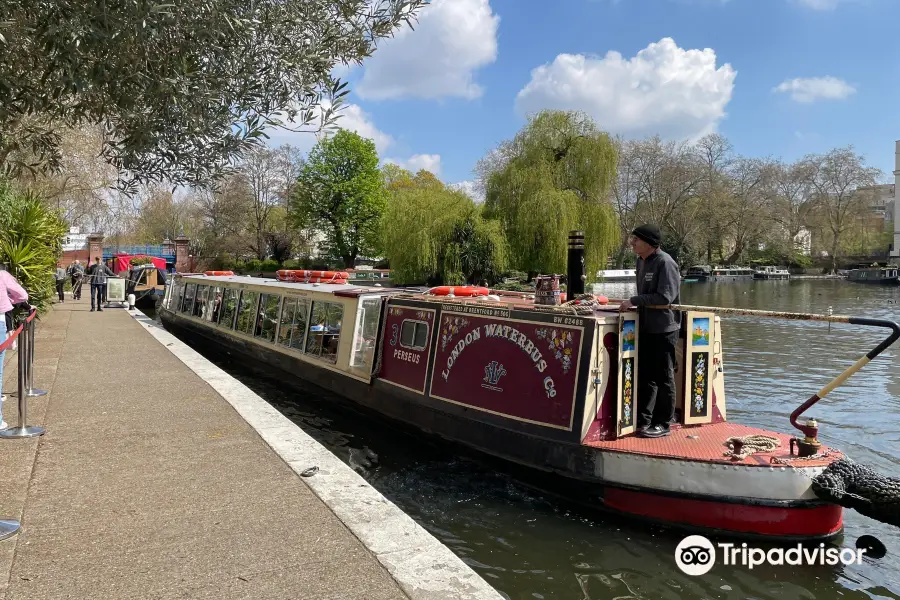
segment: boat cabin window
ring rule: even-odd
[[[304,348],[304,342],[307,325],[307,318],[309,307],[309,300],[300,298],[285,297],[282,308],[278,336],[278,344],[302,352]]]
[[[401,347],[419,351],[424,350],[427,344],[428,334],[428,324],[423,321],[407,320],[402,321],[400,336],[400,343]]]
[[[316,301],[312,305],[306,348],[306,354],[331,363],[336,363],[341,331],[343,315],[343,308],[342,304]]]
[[[256,319],[259,293],[251,290],[243,290],[238,306],[237,316],[235,330],[249,335],[253,335],[253,329]]]
[[[181,312],[185,313],[190,314],[192,309],[194,297],[195,295],[197,284],[193,283],[188,283],[185,287],[184,295],[181,307]]]
[[[280,295],[268,294],[263,294],[260,298],[259,309],[254,336],[265,340],[269,342],[273,342],[275,337],[275,333],[278,323],[278,310],[281,299]]]
[[[360,374],[366,377],[370,376],[374,362],[375,348],[377,343],[378,325],[381,313],[382,301],[381,297],[361,298],[357,314],[357,320],[351,360],[351,367]]]
[[[171,301],[171,310],[177,313],[180,308],[181,300],[183,295],[184,289],[184,281],[179,279],[173,292],[173,296],[170,301]]]
[[[214,322],[218,322],[219,314],[221,310],[222,302],[222,296],[223,288],[210,286],[208,294],[203,318],[207,321]]]
[[[208,285],[198,285],[192,316],[202,318],[206,307],[207,296],[210,288]]]
[[[234,319],[236,312],[237,296],[240,290],[232,288],[227,288],[224,290],[221,308],[221,313],[219,321],[218,320],[219,325],[233,329]]]

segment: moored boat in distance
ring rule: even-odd
[[[763,280],[786,280],[790,279],[790,272],[785,268],[773,266],[762,266],[755,270],[753,277],[754,279]]]
[[[277,279],[201,274],[177,276],[168,289],[158,313],[165,327],[190,338],[209,341],[214,348],[262,362],[296,382],[310,383],[331,391],[365,409],[533,471],[556,476],[573,500],[604,510],[687,529],[775,539],[828,539],[841,534],[844,508],[817,496],[810,481],[844,455],[817,442],[817,423],[798,424],[800,414],[830,390],[826,388],[792,413],[790,423],[805,434],[802,438],[730,422],[726,418],[722,321],[713,309],[681,307],[685,331],[678,343],[676,421],[668,438],[637,438],[637,384],[641,369],[639,314],[589,296],[578,297],[563,305],[536,305],[533,295],[504,293],[501,297],[484,288],[455,288],[452,297],[439,288],[418,290],[356,286],[340,275],[327,282],[302,283],[297,272],[280,272]]]
[[[882,266],[861,267],[850,270],[847,276],[847,280],[852,282],[869,284],[892,285],[897,285],[900,281],[900,269],[895,265]]]
[[[617,282],[636,282],[636,271],[633,269],[606,269],[597,272],[598,283]]]

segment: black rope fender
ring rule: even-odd
[[[878,521],[900,527],[900,478],[882,476],[867,466],[854,462],[846,457],[832,463],[821,473],[812,479],[812,489],[818,498],[855,510],[859,513]]]

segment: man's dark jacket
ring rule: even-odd
[[[638,295],[631,297],[629,302],[637,306],[680,304],[680,287],[681,279],[679,267],[672,257],[661,249],[658,249],[645,260],[638,256],[636,264],[637,285]],[[665,333],[680,330],[681,313],[677,311],[638,308],[642,331],[649,333]]]

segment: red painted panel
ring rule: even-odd
[[[435,351],[435,361],[432,374],[430,396],[518,420],[571,431],[583,334],[583,329],[579,327],[449,312],[445,308],[442,312]]]
[[[431,349],[436,310],[432,309],[389,305],[382,342],[382,364],[379,378],[424,395],[427,374],[428,360]],[[429,327],[425,351],[401,346],[400,335],[402,323],[406,320],[427,322]]]
[[[843,510],[841,506],[831,504],[808,508],[788,508],[739,504],[671,497],[615,488],[607,488],[604,493],[604,502],[608,507],[627,513],[657,520],[707,528],[780,537],[807,536],[811,537],[824,536],[835,533],[842,527]]]

